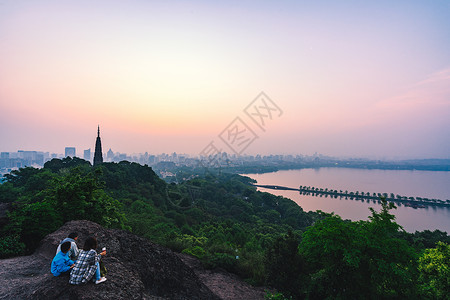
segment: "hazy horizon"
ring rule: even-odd
[[[104,151],[127,153],[186,153],[197,156],[212,141],[219,150],[233,153],[225,141],[234,125],[246,126],[250,133],[248,144],[234,145],[235,154],[320,154],[339,157],[390,158],[450,158],[450,1],[377,1],[366,3],[351,1],[308,1],[258,2],[246,1],[219,3],[203,1],[95,1],[0,1],[0,152],[31,150],[64,153],[64,147],[76,147],[78,155],[88,148],[94,149],[99,124]],[[266,116],[262,127],[252,117],[244,112],[262,91],[270,98],[272,111],[260,107]]]
[[[237,154],[238,157],[254,156],[260,155],[261,157],[283,155],[283,156],[304,157],[309,157],[322,156],[328,158],[344,160],[348,159],[353,160],[378,160],[395,161],[418,160],[449,160],[450,158],[422,157],[386,156],[347,156],[343,155],[341,156],[329,155],[325,153],[316,152],[314,153],[268,153],[264,154],[258,153],[249,153]],[[103,158],[106,160],[107,152],[111,149],[115,155],[122,154],[132,157],[148,154],[149,155],[172,155],[174,152],[178,155],[188,155],[190,158],[201,157],[202,153],[190,153],[173,150],[169,152],[151,152],[147,151],[137,152],[123,152],[117,151],[111,148],[102,149]],[[2,151],[0,152],[17,153],[20,151],[34,151],[42,153],[48,153],[49,155],[56,154],[60,158],[64,157],[65,148],[55,152],[42,149],[18,149],[10,151]],[[76,157],[83,159],[84,154],[84,150],[89,150],[89,148],[83,149],[75,147],[76,149]],[[90,147],[91,153],[91,161],[93,158],[95,147]],[[222,152],[226,152],[230,156],[236,154],[231,151],[226,151],[222,148]]]

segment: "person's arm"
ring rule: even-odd
[[[69,270],[74,263],[75,262],[71,260],[67,254],[66,254],[64,258],[63,265],[63,269],[65,269],[61,272],[65,272]]]
[[[59,267],[58,269],[59,273],[63,273],[69,270],[70,270],[71,266],[72,265],[61,264],[57,267]]]
[[[94,265],[97,261],[97,254],[95,250],[90,250],[87,255],[88,255],[86,261],[87,259],[88,265]]]
[[[95,261],[96,263],[101,261],[102,255],[101,253],[96,254],[98,253],[96,253],[95,257]]]
[[[56,276],[55,274],[58,274],[57,265],[54,259],[53,258],[51,265],[51,273],[55,275]]]
[[[70,265],[67,265],[67,261],[69,261],[71,260],[57,259],[52,262],[52,273],[56,276],[57,276],[62,273],[67,271],[70,269]]]
[[[74,242],[72,242],[72,246],[71,249],[73,253],[73,256],[71,257],[77,258],[79,254],[79,250],[76,243]]]

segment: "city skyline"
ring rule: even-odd
[[[450,158],[450,3],[446,1],[381,1],[359,4],[352,1],[326,1],[242,2],[212,3],[204,1],[180,1],[169,3],[158,1],[64,1],[43,0],[34,2],[18,1],[2,1],[0,8],[0,128],[1,152],[13,152],[19,149],[63,153],[66,146],[81,150],[94,149],[97,124],[102,128],[103,147],[122,153],[184,153],[197,156],[212,142],[222,152],[247,154],[321,154],[340,157],[395,158]],[[256,124],[247,108],[263,92],[280,110],[262,126]],[[230,129],[238,125],[254,133],[243,147],[229,146]]]

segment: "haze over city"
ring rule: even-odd
[[[217,137],[237,116],[259,136],[242,154],[311,154],[318,152],[328,155],[344,156],[412,158],[450,158],[450,1],[376,1],[363,3],[352,1],[302,1],[262,2],[242,1],[218,3],[205,1],[54,1],[4,1],[0,2],[0,151],[34,150],[62,153],[67,146],[77,147],[77,151],[93,148],[99,124],[104,149],[130,153],[199,153],[213,140],[222,151],[233,152]],[[263,91],[281,111],[261,129],[243,111]]]

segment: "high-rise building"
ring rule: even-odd
[[[65,157],[69,157],[68,156],[72,157],[72,158],[76,156],[76,148],[74,147],[65,147]]]
[[[95,166],[99,164],[103,163],[102,149],[100,135],[100,130],[98,125],[98,135],[96,140],[94,158],[93,165]]]
[[[10,163],[10,157],[9,152],[1,152],[0,155],[0,168],[4,168],[9,167]],[[1,183],[1,178],[0,181]]]
[[[84,160],[90,161],[91,159],[91,150],[90,148],[86,150],[84,150],[84,157],[83,155]]]
[[[112,150],[110,149],[112,148],[110,148],[106,155],[107,159],[107,161],[112,162],[113,162],[114,158],[114,154]]]

